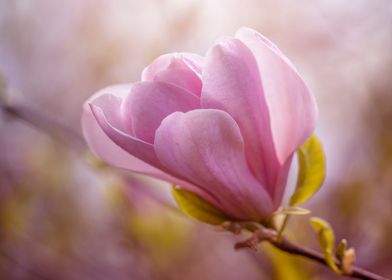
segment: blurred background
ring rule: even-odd
[[[320,108],[320,116],[317,131],[325,147],[328,167],[325,186],[307,205],[315,215],[325,218],[332,224],[338,239],[345,238],[357,251],[357,264],[386,276],[392,276],[392,4],[389,0],[360,0],[356,1],[318,0],[310,1],[268,0],[143,0],[95,1],[0,0],[0,99],[10,105],[0,112],[0,279],[185,279],[278,279],[336,279],[330,270],[303,259],[289,256],[263,244],[259,253],[233,250],[234,238],[229,234],[185,218],[176,211],[166,183],[117,171],[99,163],[89,152],[81,136],[80,117],[83,101],[100,88],[111,84],[137,81],[144,66],[163,53],[182,51],[204,54],[218,36],[233,34],[241,26],[248,26],[258,30],[275,42],[295,64],[315,94]],[[291,220],[287,231],[291,239],[317,248],[317,241],[305,216]],[[291,170],[295,180],[295,164]]]

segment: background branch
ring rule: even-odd
[[[84,151],[86,149],[86,145],[80,134],[73,130],[69,127],[65,125],[61,122],[50,116],[41,111],[36,110],[24,105],[19,104],[17,105],[10,105],[6,103],[0,98],[0,106],[1,110],[9,116],[19,119],[25,122],[34,127],[39,129],[45,133],[49,133],[50,135],[78,152]]]

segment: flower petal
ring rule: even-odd
[[[186,112],[200,107],[200,99],[183,88],[171,84],[160,82],[140,82],[135,84],[134,85],[131,91],[124,100],[121,110],[127,127],[131,127],[134,137],[149,143],[154,143],[155,132],[163,119],[168,115],[176,111]]]
[[[171,53],[160,56],[142,71],[142,81],[162,81],[174,84],[178,86],[183,87],[198,96],[200,96],[201,90],[201,78],[200,80],[203,58],[197,54],[187,53]]]
[[[123,98],[131,90],[131,84],[126,85],[118,85],[106,88],[100,91],[87,100],[83,106],[82,123],[82,128],[84,136],[89,146],[101,159],[110,164],[117,167],[132,170],[143,173],[150,174],[160,171],[131,155],[122,149],[111,140],[102,129],[96,119],[90,107],[91,104],[98,106],[103,110],[105,110],[107,119],[111,121],[113,125],[117,125],[120,130],[122,126],[121,122],[120,109],[121,102]]]
[[[192,70],[180,68],[175,68],[171,69],[165,70],[158,72],[154,78],[154,81],[159,81],[169,83],[183,88],[188,90],[196,96],[200,96],[202,86],[202,82],[199,76],[194,72]]]
[[[82,127],[84,136],[91,149],[104,161],[116,167],[151,176],[155,178],[183,186],[199,195],[204,197],[211,203],[216,203],[216,199],[198,187],[192,184],[163,171],[157,168],[162,166],[157,159],[151,144],[145,142],[135,138],[125,132],[120,108],[123,101],[130,91],[132,85],[119,85],[106,88],[97,93],[84,103],[82,118]]]
[[[91,109],[98,123],[102,129],[111,140],[125,151],[134,156],[149,164],[159,168],[161,167],[159,162],[156,157],[152,144],[146,142],[131,135],[127,134],[119,129],[109,122],[109,120],[106,116],[102,108],[96,105],[91,104]]]
[[[209,50],[205,58],[205,67],[203,73],[203,86],[201,100],[201,108],[215,108],[223,110],[229,113],[239,125],[242,134],[244,138],[246,155],[251,169],[256,178],[267,188],[272,198],[281,163],[280,165],[276,155],[272,139],[269,111],[265,100],[257,66],[254,56],[250,51],[243,43],[236,39],[229,38],[225,38],[221,40]]]
[[[274,44],[257,32],[249,28],[241,28],[237,32],[235,37],[241,40],[252,52],[256,59],[262,81],[264,94],[268,105],[271,122],[272,133],[276,151],[279,161],[283,164],[290,155],[307,139],[308,139],[314,130],[318,112],[317,106],[314,97],[292,64]]]
[[[157,156],[164,166],[213,194],[219,202],[214,205],[230,215],[240,219],[253,219],[260,220],[270,215],[273,210],[272,202],[268,194],[261,184],[254,178],[248,168],[244,153],[244,143],[238,125],[226,112],[210,109],[204,110],[200,109],[184,113],[176,112],[165,118],[157,131],[154,144]]]

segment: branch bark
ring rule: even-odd
[[[244,248],[246,247],[251,248],[261,241],[266,241],[270,242],[273,246],[282,251],[286,252],[290,254],[304,257],[308,259],[319,263],[323,265],[328,266],[326,262],[323,254],[310,248],[308,248],[292,242],[283,237],[278,241],[276,233],[270,230],[264,230],[260,233],[255,232],[255,235],[246,241],[237,243],[235,247],[237,249]],[[391,280],[389,279],[374,273],[366,270],[357,266],[352,266],[352,273],[349,275],[341,275],[343,276],[360,279],[367,280]],[[340,268],[340,263],[336,258],[335,262]]]
[[[305,247],[299,245],[291,242],[285,238],[281,238],[283,239],[279,242],[275,241],[271,241],[271,244],[277,248],[290,254],[302,256],[306,258],[310,259],[324,265],[327,265],[323,254],[312,249]],[[370,280],[389,280],[389,279],[371,272],[356,266],[352,266],[352,274],[348,275],[343,275],[345,276],[359,279]],[[335,262],[340,265],[338,261]]]

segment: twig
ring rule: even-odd
[[[326,262],[323,254],[314,250],[292,242],[283,237],[278,238],[278,233],[269,229],[262,228],[254,232],[254,233],[250,238],[244,241],[235,244],[235,249],[248,248],[255,248],[256,245],[263,241],[267,241],[275,247],[280,250],[288,253],[294,255],[301,256],[319,263],[328,266]],[[352,266],[352,274],[341,275],[343,276],[360,279],[367,280],[391,280],[389,279],[371,272],[364,269],[356,266]],[[340,266],[340,262],[336,259],[335,261],[338,266]]]
[[[53,118],[49,116],[43,112],[29,108],[29,107],[21,105],[11,105],[4,103],[0,98],[0,106],[1,110],[10,116],[17,118],[37,128],[46,133],[50,132],[50,135],[54,137],[68,146],[71,147],[78,152],[84,151],[86,146],[84,141],[80,135],[67,126]]]
[[[323,254],[312,249],[305,247],[299,245],[291,242],[284,238],[279,242],[272,241],[271,244],[277,248],[290,254],[299,255],[320,263],[324,265],[327,265]],[[349,275],[344,275],[349,277],[367,280],[387,280],[389,279],[356,266],[352,266],[352,273]],[[340,263],[336,261],[338,265]]]

